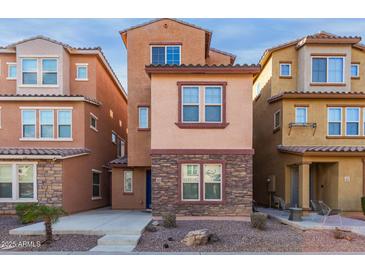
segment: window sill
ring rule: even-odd
[[[103,198],[101,197],[93,197],[90,199],[95,200],[101,200]]]
[[[88,81],[88,79],[81,79],[75,78],[75,81]]]
[[[292,76],[284,76],[280,75],[279,78],[282,79],[292,79]]]
[[[96,132],[98,132],[98,129],[91,126],[89,127]]]
[[[60,86],[58,85],[32,85],[20,84],[22,85],[18,85],[18,87],[25,88],[35,87],[38,88],[57,88]]]
[[[150,131],[150,128],[137,128],[137,131]]]
[[[365,136],[357,135],[359,136],[326,136],[326,139],[365,139]]]
[[[184,129],[223,129],[227,127],[230,124],[226,122],[220,123],[186,123],[178,122],[176,123],[175,123],[177,127]]]
[[[346,86],[346,83],[310,83],[310,86]]]
[[[355,76],[357,77],[351,77],[352,80],[359,80],[360,78],[360,76]]]
[[[39,201],[36,199],[16,199],[18,200],[10,199],[5,199],[1,198],[0,201],[0,203],[36,203]]]
[[[16,78],[11,78],[7,77],[6,80],[16,80]]]
[[[223,200],[217,201],[218,200],[213,201],[197,200],[198,201],[191,200],[193,201],[185,200],[181,200],[177,202],[180,204],[189,204],[206,205],[220,205],[224,204],[224,201]]]
[[[62,142],[70,142],[74,140],[71,138],[55,138],[51,139],[45,138],[20,138],[19,141],[44,141],[42,142],[48,141],[55,142],[53,141]]]
[[[134,192],[123,192],[123,195],[134,195]]]
[[[273,133],[275,133],[279,131],[280,131],[281,127],[278,127],[273,129]]]

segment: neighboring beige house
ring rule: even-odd
[[[38,36],[0,48],[0,214],[14,213],[15,205],[19,203],[36,202],[50,205],[61,206],[69,213],[110,205],[110,171],[107,165],[114,158],[124,156],[124,149],[127,131],[127,95],[111,68],[100,48],[76,48],[42,36]]]
[[[254,65],[234,65],[235,56],[210,47],[212,32],[182,21],[170,19],[159,19],[119,32],[127,49],[129,102],[128,107],[128,157],[112,162],[113,168],[112,207],[118,209],[137,209],[152,208],[153,216],[171,212],[181,215],[246,215],[251,211],[252,191],[252,85],[253,77],[260,69]]]
[[[255,79],[253,88],[254,98],[254,199],[263,204],[270,204],[270,196],[276,195],[283,198],[286,202],[306,209],[310,208],[310,200],[322,200],[330,206],[348,211],[361,210],[360,197],[365,195],[364,161],[365,157],[365,75],[365,47],[359,43],[361,37],[344,37],[324,32],[320,32],[266,50],[260,61],[262,69]]]

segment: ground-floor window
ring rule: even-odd
[[[36,163],[0,163],[0,201],[32,201],[36,199],[37,184],[36,183]]]
[[[222,173],[223,171],[223,165],[220,163],[185,163],[181,165],[181,200],[186,201],[222,201],[223,183]]]
[[[129,170],[128,171],[124,171],[124,192],[127,193],[133,193],[133,171]]]
[[[98,170],[94,170],[93,168],[92,173],[92,198],[94,199],[101,198],[101,194],[100,177],[102,172]]]

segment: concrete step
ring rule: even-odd
[[[97,240],[98,245],[137,245],[140,235],[107,235],[101,238]]]
[[[90,251],[93,252],[131,252],[135,247],[135,245],[97,245],[97,246],[91,249]]]

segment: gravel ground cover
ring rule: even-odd
[[[270,219],[267,224],[267,228],[263,231],[252,228],[249,222],[237,221],[177,221],[177,228],[172,228],[168,229],[158,225],[156,232],[151,232],[145,231],[139,243],[134,251],[141,252],[259,252],[263,253],[268,252],[365,252],[365,237],[360,236],[349,232],[344,234],[351,240],[343,239],[335,239],[333,231],[302,231],[287,225],[282,224],[277,221]],[[216,233],[220,239],[220,241],[203,246],[191,247],[185,246],[181,241],[189,231],[206,228],[211,232]],[[164,248],[164,244],[168,244],[168,248]]]
[[[83,251],[87,251],[97,245],[97,240],[101,236],[79,235],[54,235],[54,241],[50,244],[44,244],[45,236],[29,236],[9,235],[8,230],[22,226],[17,217],[13,216],[0,216],[0,252],[13,251]]]

